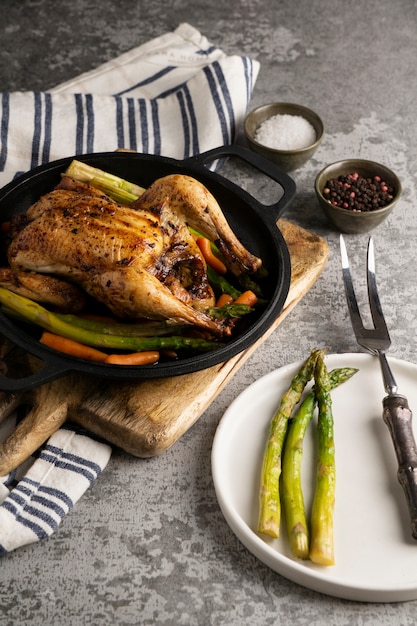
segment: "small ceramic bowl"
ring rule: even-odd
[[[285,172],[296,170],[307,162],[314,154],[322,141],[324,133],[324,126],[322,121],[318,115],[313,111],[301,105],[283,102],[262,105],[251,111],[246,117],[244,124],[244,130],[249,147],[256,152],[273,162]],[[263,122],[277,115],[289,115],[302,117],[309,122],[314,129],[316,137],[314,141],[309,145],[305,147],[296,149],[276,149],[265,145],[254,139],[256,132]]]
[[[358,234],[367,232],[373,229],[383,222],[392,211],[401,196],[402,191],[401,182],[394,172],[385,166],[374,161],[359,159],[347,159],[330,164],[320,171],[315,180],[315,190],[319,204],[323,209],[330,222],[342,233]],[[334,205],[324,197],[323,192],[327,182],[340,176],[346,176],[355,172],[366,178],[372,178],[378,176],[394,189],[393,200],[384,207],[367,211],[355,211]]]

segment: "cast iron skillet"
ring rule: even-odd
[[[3,335],[25,350],[43,360],[43,370],[29,376],[15,379],[0,374],[0,389],[10,391],[22,391],[58,378],[72,371],[81,372],[104,378],[131,380],[163,378],[191,373],[224,362],[249,347],[262,336],[277,318],[283,307],[289,290],[291,275],[291,265],[287,246],[276,224],[278,218],[295,195],[295,184],[291,178],[263,158],[238,145],[218,148],[182,161],[158,156],[125,152],[97,153],[74,157],[146,187],[159,177],[175,173],[193,176],[205,185],[218,201],[230,225],[244,245],[253,253],[261,257],[268,271],[266,288],[269,303],[245,330],[222,347],[207,353],[185,356],[177,361],[165,362],[147,366],[122,366],[98,363],[64,355],[39,343],[38,338],[29,328],[0,314],[0,330]],[[43,194],[51,190],[58,182],[61,175],[73,158],[65,158],[36,168],[21,176],[0,190],[0,219],[5,222],[14,214],[22,213]],[[276,203],[269,206],[262,204],[231,181],[210,170],[209,166],[219,159],[237,156],[278,183],[282,189],[282,195]]]

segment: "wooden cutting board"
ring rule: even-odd
[[[268,331],[251,347],[228,361],[205,370],[173,378],[132,382],[102,380],[74,374],[46,384],[18,398],[9,396],[0,398],[0,422],[2,402],[11,409],[19,402],[29,402],[33,408],[10,436],[0,447],[0,475],[4,475],[30,455],[66,420],[72,420],[127,452],[139,457],[148,457],[161,454],[174,444],[196,421],[248,358],[271,334],[313,285],[326,265],[328,254],[327,243],[320,237],[282,218],[278,224],[289,248],[292,270],[290,290],[283,311]]]

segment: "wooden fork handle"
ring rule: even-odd
[[[397,475],[406,497],[410,517],[412,534],[413,538],[417,539],[417,448],[412,428],[412,413],[409,407],[407,399],[403,396],[398,394],[390,394],[383,399],[383,418],[389,429],[394,446],[398,464],[398,471]]]

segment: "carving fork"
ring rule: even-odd
[[[373,354],[379,357],[385,389],[388,395],[383,399],[383,418],[389,430],[394,446],[398,464],[398,479],[404,491],[406,498],[411,521],[412,537],[417,540],[417,449],[412,428],[412,413],[409,407],[406,397],[397,393],[397,385],[387,360],[385,351],[390,347],[391,342],[379,298],[376,283],[374,249],[372,238],[368,241],[367,268],[367,280],[369,304],[374,327],[370,329],[364,327],[355,294],[351,275],[346,247],[342,234],[340,242],[342,265],[342,271],[348,307],[353,328],[358,344]]]

